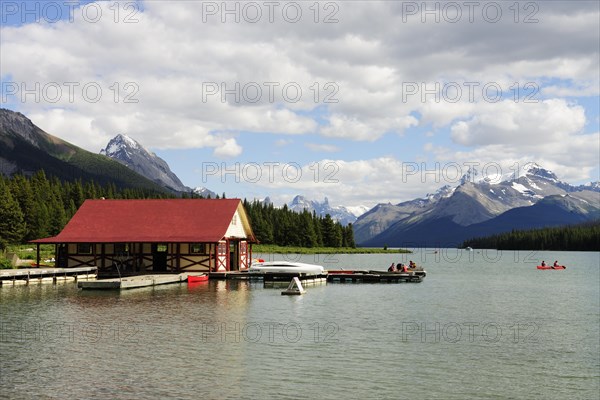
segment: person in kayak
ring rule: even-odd
[[[542,261],[541,266],[546,266],[546,265],[545,261]]]
[[[558,267],[559,265],[556,259],[553,265],[553,267]]]

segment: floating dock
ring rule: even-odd
[[[228,280],[263,280],[265,287],[279,286],[280,285],[287,286],[293,278],[298,278],[302,283],[304,285],[323,283],[327,281],[327,274],[310,274],[294,272],[257,272],[235,271],[228,272],[213,272],[209,273],[209,279]]]
[[[63,281],[74,281],[78,283],[78,287],[84,289],[125,289],[183,282],[191,275],[196,275],[200,273],[161,274],[129,276],[120,278],[100,279],[96,280],[97,267],[81,267],[79,268],[36,268],[0,270],[0,285],[13,285],[37,283],[55,283]],[[262,280],[266,287],[288,285],[290,281],[296,277],[301,281],[304,286],[318,284],[326,282],[335,283],[399,283],[404,282],[415,283],[422,282],[427,273],[422,270],[412,271],[408,273],[392,273],[370,270],[334,270],[324,274],[286,273],[233,271],[223,272],[212,272],[208,274],[210,280]]]
[[[253,280],[263,280],[266,286],[274,286],[278,284],[283,284],[287,285],[294,277],[298,277],[303,285],[312,284],[326,281],[332,283],[344,283],[348,282],[359,283],[421,283],[426,276],[426,271],[422,270],[411,271],[407,273],[378,271],[372,270],[332,270],[324,274],[314,275],[299,273],[243,272],[245,271],[215,272],[209,274],[210,279]]]
[[[96,279],[97,267],[80,267],[78,268],[33,268],[0,270],[0,285],[13,285],[39,283],[56,283],[62,281],[80,281],[83,279]]]
[[[422,270],[411,271],[407,273],[396,272],[366,271],[355,271],[329,271],[327,277],[327,281],[333,283],[344,283],[348,282],[355,283],[401,283],[405,282],[412,283],[418,283],[422,282],[426,275],[426,271]]]
[[[84,281],[78,282],[78,287],[82,289],[103,290],[120,290],[137,288],[153,286],[183,282],[187,281],[189,273],[183,273],[179,274],[167,274],[145,275],[132,276],[121,278],[102,279],[93,281]]]

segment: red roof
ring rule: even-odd
[[[161,199],[157,200],[86,200],[58,236],[32,241],[36,243],[72,243],[165,242],[219,242],[224,236],[239,205],[244,214],[240,199]],[[252,239],[252,232],[248,236]]]

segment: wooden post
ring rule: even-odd
[[[177,243],[176,246],[176,272],[179,273],[180,271],[181,265],[180,260],[181,262],[180,255],[180,243]]]
[[[40,244],[38,243],[36,243],[36,265],[39,269],[40,263]]]
[[[105,267],[105,260],[106,258],[105,253],[105,243],[102,243],[101,246],[101,266],[100,266],[103,271],[104,271]]]

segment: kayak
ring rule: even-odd
[[[566,266],[555,266],[557,267],[551,266],[543,266],[539,265],[538,264],[537,269],[544,270],[553,270],[551,269],[558,270],[562,270],[566,269]]]
[[[207,274],[203,274],[201,275],[189,275],[187,281],[189,283],[203,282],[208,280],[208,278],[209,278]]]

